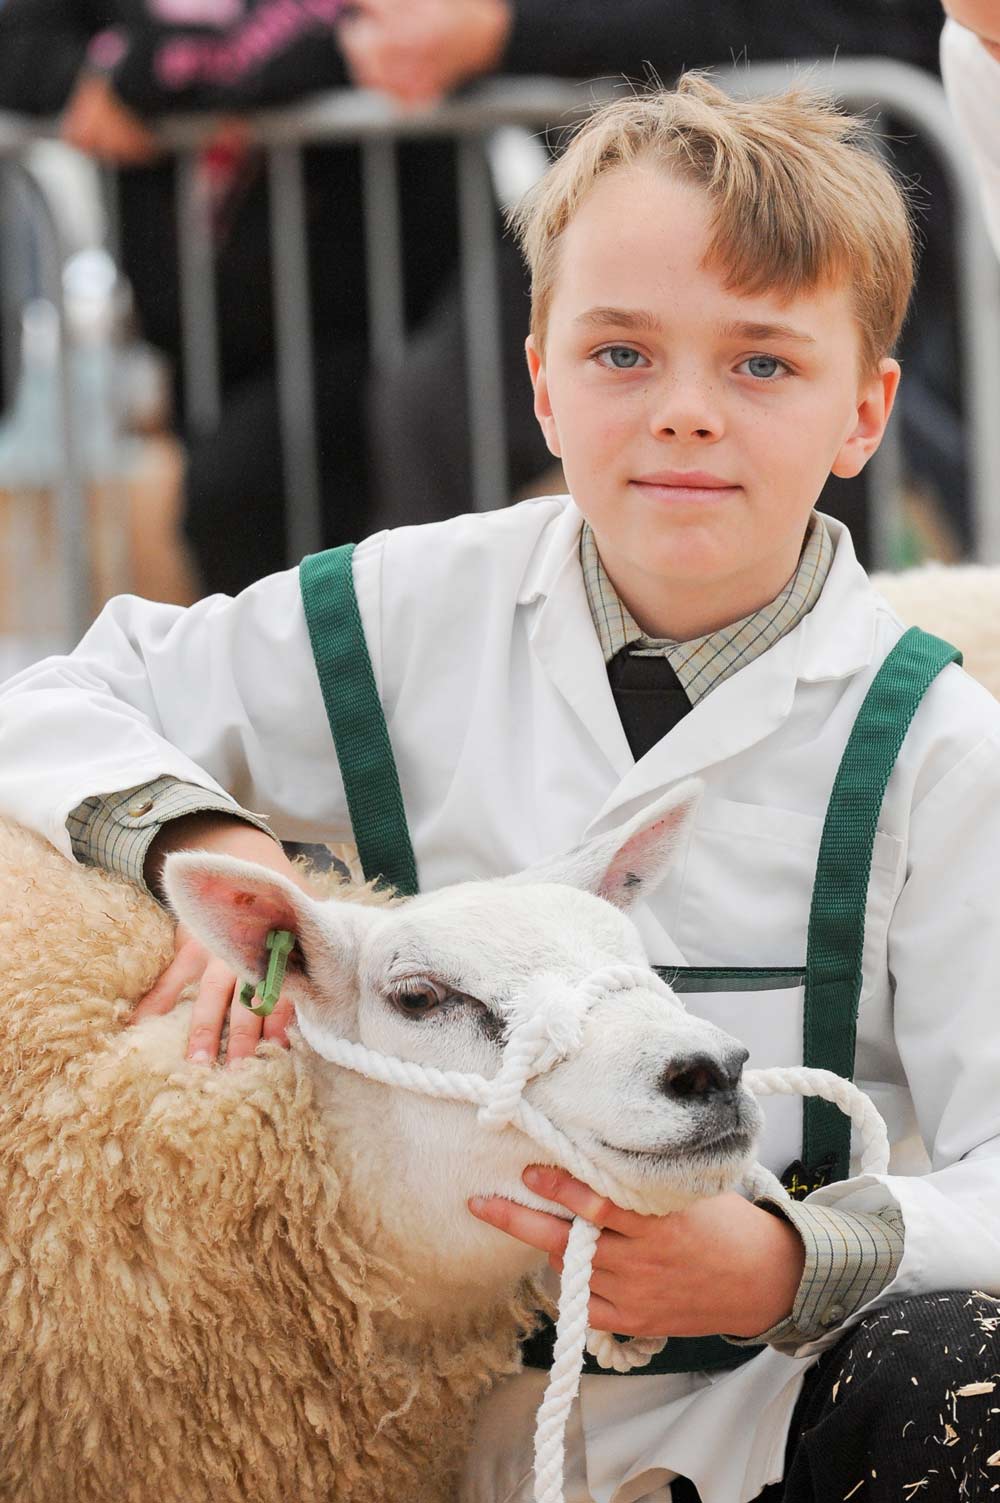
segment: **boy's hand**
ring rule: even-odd
[[[526,1186],[545,1198],[557,1202],[602,1228],[594,1257],[588,1320],[595,1329],[648,1337],[725,1335],[754,1337],[790,1315],[804,1266],[804,1244],[788,1222],[732,1193],[698,1201],[688,1209],[663,1217],[648,1217],[621,1210],[564,1171],[532,1165],[523,1176]],[[549,1263],[560,1272],[569,1230],[566,1220],[496,1197],[469,1202],[475,1216],[549,1255]]]
[[[138,1003],[131,1019],[133,1023],[171,1011],[187,987],[199,983],[192,1011],[187,1060],[208,1064],[217,1060],[223,1027],[228,1013],[227,1067],[233,1067],[254,1053],[260,1039],[288,1045],[287,1028],[293,1017],[293,1005],[282,996],[269,1016],[260,1018],[238,1000],[238,990],[245,978],[237,977],[225,963],[212,956],[181,924],[177,927],[173,959],[153,987]],[[150,847],[144,868],[147,884],[158,892],[165,856],[177,850],[200,850],[229,855],[276,870],[307,892],[300,869],[288,861],[279,843],[259,829],[234,816],[205,811],[165,823]]]
[[[253,1054],[260,1039],[272,1040],[288,1046],[287,1029],[293,1017],[293,1004],[282,996],[269,1016],[259,1017],[238,1001],[238,990],[245,978],[236,977],[226,964],[214,957],[181,925],[177,925],[174,957],[153,987],[137,1004],[130,1022],[137,1023],[146,1018],[167,1013],[176,1005],[185,989],[198,982],[198,989],[193,1005],[186,1058],[191,1062],[209,1064],[218,1059],[222,1030],[228,1013],[227,1067],[231,1068]]]

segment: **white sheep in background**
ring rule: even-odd
[[[939,564],[930,564],[896,574],[877,574],[872,582],[905,624],[919,626],[940,636],[962,650],[966,669],[1000,700],[1000,567],[978,565],[948,566]]]
[[[168,918],[132,886],[75,867],[25,831],[0,825],[0,1495],[6,1503],[437,1503],[452,1499],[474,1400],[495,1376],[513,1369],[541,1256],[476,1221],[465,1208],[469,1194],[497,1192],[538,1204],[519,1179],[538,1151],[519,1131],[491,1131],[468,1106],[393,1090],[323,1062],[299,1040],[230,1072],[185,1066],[186,1009],[127,1030],[128,1011],[163,967],[171,939]],[[177,910],[245,974],[258,974],[267,930],[288,927],[300,938],[287,981],[301,1016],[324,1033],[435,1067],[496,1075],[504,1032],[544,997],[612,965],[646,966],[640,938],[623,909],[658,878],[697,798],[690,783],[624,829],[518,878],[467,884],[391,906],[310,900],[277,876],[220,857],[174,856],[166,879]],[[760,1115],[738,1078],[745,1051],[715,1028],[672,1005],[648,970],[649,984],[600,995],[585,1018],[582,1048],[527,1086],[529,1100],[610,1173],[639,1161],[664,1210],[726,1187],[741,1173]]]

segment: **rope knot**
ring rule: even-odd
[[[572,987],[560,976],[543,973],[532,977],[518,1001],[515,1023],[509,1034],[500,1070],[487,1087],[488,1100],[479,1108],[478,1121],[489,1128],[501,1129],[511,1124],[517,1115],[524,1089],[530,1079],[546,1072],[582,1046],[584,1011],[578,989]]]

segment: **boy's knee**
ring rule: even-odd
[[[996,1369],[1000,1346],[1000,1302],[972,1291],[944,1291],[905,1298],[876,1310],[845,1336],[827,1358],[831,1384],[868,1386],[870,1380],[878,1387],[881,1404],[893,1408],[903,1405],[912,1413],[928,1405],[936,1415],[944,1410],[948,1394],[986,1377]]]
[[[926,1480],[926,1503],[950,1503],[959,1496],[980,1496],[963,1490],[1000,1446],[992,1374],[1000,1368],[1000,1302],[968,1291],[947,1291],[900,1300],[875,1311],[841,1338],[807,1377],[791,1429],[783,1496],[788,1500],[847,1497],[877,1475],[880,1498],[903,1497],[916,1480]]]

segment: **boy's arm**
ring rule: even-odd
[[[88,797],[66,817],[73,856],[82,864],[93,865],[123,877],[159,895],[158,889],[146,876],[147,861],[165,831],[197,814],[210,814],[246,828],[257,827],[274,844],[276,840],[263,818],[243,809],[227,796],[167,777],[163,777],[114,794]]]
[[[99,832],[102,800],[167,779],[196,789],[203,807],[215,803],[272,822],[275,834],[286,839],[342,839],[350,830],[344,793],[309,642],[296,570],[260,582],[234,600],[214,596],[185,611],[123,596],[109,604],[73,654],[34,665],[0,689],[0,810],[43,834],[68,856],[74,853],[67,821],[72,816],[78,841]],[[140,842],[159,820],[158,799],[167,797],[165,784],[159,785],[152,810],[132,815],[145,799],[127,798],[117,837]]]

